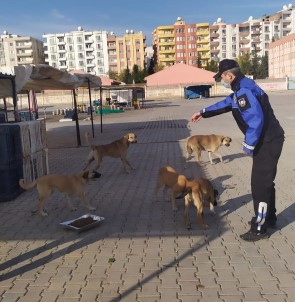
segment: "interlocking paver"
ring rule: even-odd
[[[95,214],[105,217],[105,221],[96,228],[80,234],[62,229],[58,223],[78,217],[88,212],[76,201],[78,208],[75,213],[68,210],[64,196],[58,193],[52,194],[47,203],[48,217],[33,216],[30,211],[36,207],[37,194],[35,190],[25,192],[12,201],[0,204],[0,301],[81,302],[91,301],[108,302],[171,301],[188,302],[193,301],[248,302],[260,301],[291,302],[294,296],[295,246],[294,228],[295,214],[294,198],[295,192],[294,172],[295,160],[294,155],[295,139],[293,122],[295,109],[293,92],[271,93],[270,98],[277,115],[286,131],[286,141],[279,164],[276,182],[278,227],[269,239],[254,243],[242,242],[238,235],[248,230],[248,222],[254,213],[250,189],[251,159],[240,154],[243,137],[231,116],[219,116],[193,124],[188,121],[192,113],[218,99],[186,100],[165,100],[147,103],[146,109],[130,111],[115,115],[103,116],[103,133],[100,133],[99,117],[94,116],[95,143],[102,144],[116,139],[131,131],[136,132],[139,143],[130,146],[127,157],[137,169],[126,176],[119,159],[105,158],[100,168],[101,178],[89,183],[86,195],[97,208]],[[184,204],[182,200],[177,200],[179,210],[174,214],[171,208],[171,201],[165,202],[161,191],[158,196],[158,203],[152,200],[158,169],[165,165],[170,165],[189,177],[208,177],[219,191],[218,205],[214,217],[205,211],[204,220],[210,227],[202,231],[197,224],[195,209],[191,206],[190,213],[192,230],[186,230],[183,219]],[[49,152],[49,165],[52,173],[72,173],[82,170],[89,150],[84,139],[84,131],[91,131],[90,122],[79,120],[82,146],[76,148],[76,129],[74,123],[47,122],[47,132]],[[221,147],[220,151],[226,162],[210,165],[206,154],[202,154],[203,164],[198,166],[193,157],[188,163],[187,170],[183,168],[186,138],[193,134],[214,133],[224,133],[234,138],[230,148]]]

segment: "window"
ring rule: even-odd
[[[81,45],[78,45],[77,47],[79,51],[83,50],[83,45],[79,44]]]
[[[83,53],[78,53],[78,58],[84,58],[84,57]]]
[[[96,37],[96,41],[101,41],[101,36],[99,35],[97,36]]]
[[[79,66],[84,66],[84,61],[79,61]]]
[[[82,41],[82,37],[77,37],[76,39],[77,43],[82,43],[83,39]]]

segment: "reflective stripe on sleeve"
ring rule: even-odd
[[[255,148],[255,146],[251,146],[247,144],[244,142],[243,141],[243,146],[250,150],[254,150]]]

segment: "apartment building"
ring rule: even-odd
[[[210,57],[209,23],[191,24],[186,24],[179,16],[174,24],[175,25],[159,26],[153,32],[153,43],[155,52],[154,55],[154,59],[157,64],[164,66],[170,66],[176,63],[184,63],[189,65],[198,66],[198,59],[200,59],[203,67],[205,67]]]
[[[295,32],[278,40],[274,42],[269,45],[269,78],[276,78],[295,77]]]
[[[146,40],[146,36],[141,32],[135,32],[132,30],[127,30],[123,37],[116,37],[116,53],[117,73],[121,73],[125,69],[133,70],[132,69],[135,64],[142,70],[145,66],[145,58]]]
[[[191,65],[196,65],[196,58],[200,58],[202,67],[205,67],[208,61],[212,59],[218,61],[227,58],[235,59],[241,55],[248,53],[256,53],[258,57],[265,56],[268,51],[269,45],[271,42],[295,32],[295,10],[292,4],[288,4],[283,6],[282,10],[270,15],[266,15],[256,19],[250,16],[247,21],[237,24],[227,24],[220,17],[213,24],[205,23],[198,23],[191,25],[186,25],[182,19],[178,18],[176,23],[171,26],[159,26],[153,32],[153,43],[155,50],[155,62],[164,66],[169,66],[178,62],[182,62]],[[193,40],[197,48],[190,48]],[[181,39],[181,44],[178,40],[176,39]],[[178,31],[182,31],[180,35]],[[182,52],[178,48],[182,48]]]
[[[58,69],[67,71],[78,70],[97,75],[106,75],[109,70],[109,65],[107,43],[107,31],[85,31],[81,26],[77,30],[68,33],[44,34],[43,37],[46,41],[44,44],[45,60],[48,64]]]
[[[7,33],[9,32],[4,31],[3,35],[0,35],[0,67],[11,67],[21,65],[44,64],[45,62],[43,51],[43,42],[34,38],[27,36],[25,37]]]

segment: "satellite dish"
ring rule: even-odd
[[[132,34],[135,32],[131,29],[130,32]]]
[[[129,30],[127,28],[126,30],[126,34],[129,34]]]
[[[183,18],[179,17],[178,16],[177,21],[181,21],[182,19]]]
[[[78,28],[78,31],[82,31],[83,29],[80,25]]]

